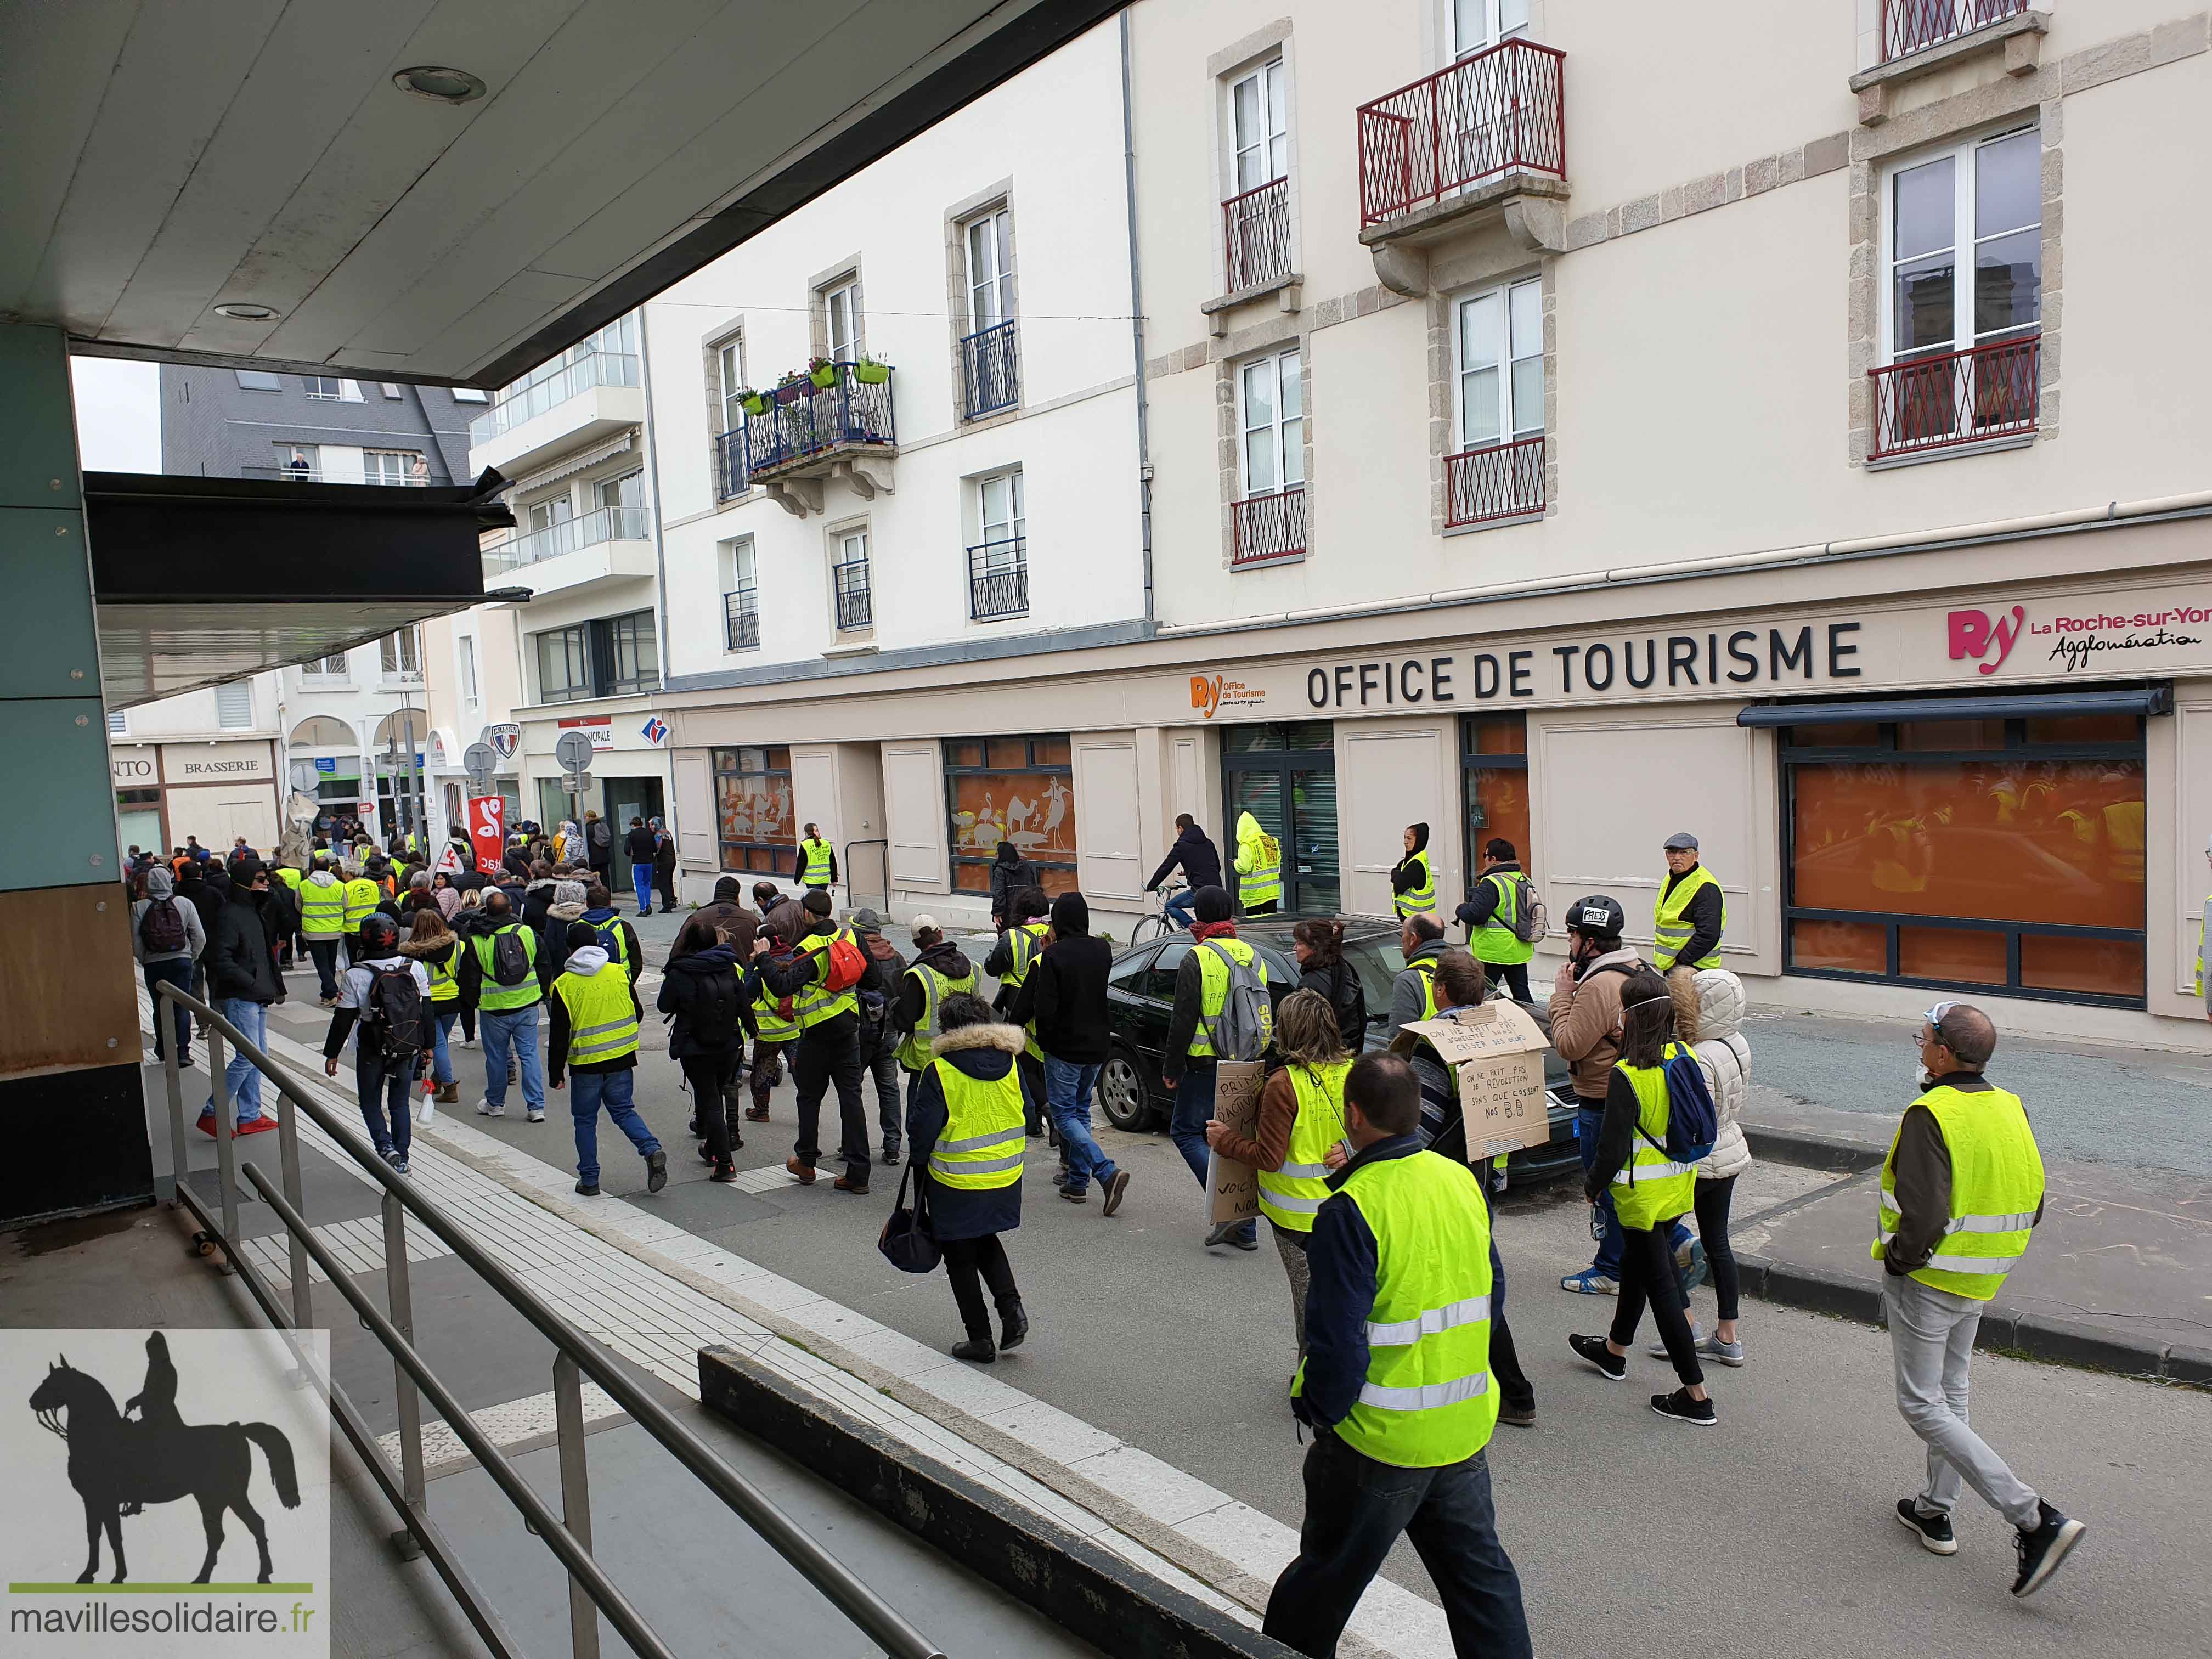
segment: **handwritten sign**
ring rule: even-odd
[[[1255,1139],[1264,1074],[1261,1062],[1221,1060],[1217,1066],[1212,1116],[1243,1139]],[[1211,1224],[1255,1218],[1259,1214],[1256,1174],[1252,1166],[1224,1158],[1217,1152],[1209,1151],[1208,1186]]]
[[[1498,1154],[1547,1142],[1550,1133],[1543,1060],[1550,1043],[1534,1021],[1515,1003],[1501,999],[1435,1020],[1407,1024],[1401,1029],[1425,1039],[1455,1073],[1470,1163],[1482,1164]]]

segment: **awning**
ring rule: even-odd
[[[2151,686],[2069,692],[2055,689],[2014,694],[1812,702],[1761,702],[1740,710],[1736,723],[1749,728],[1915,721],[2089,716],[2103,714],[2165,715],[2172,713],[2172,687],[2163,684]]]

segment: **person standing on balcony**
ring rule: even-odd
[[[838,882],[838,873],[834,847],[820,836],[817,825],[810,822],[804,826],[804,836],[798,848],[793,878],[805,891],[826,891]]]

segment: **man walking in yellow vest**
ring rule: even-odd
[[[1304,1469],[1306,1507],[1298,1555],[1273,1585],[1263,1632],[1308,1656],[1334,1656],[1346,1622],[1402,1531],[1422,1558],[1443,1602],[1455,1654],[1524,1659],[1533,1651],[1517,1574],[1499,1539],[1486,1449],[1497,1417],[1498,1396],[1489,1378],[1490,1225],[1478,1175],[1465,1164],[1422,1148],[1419,1085],[1406,1060],[1378,1053],[1357,1060],[1343,1079],[1344,1125],[1351,1157],[1329,1175],[1308,1243],[1307,1351],[1291,1386],[1293,1412],[1316,1432]]]
[[[1698,969],[1717,969],[1721,964],[1719,948],[1726,921],[1725,901],[1718,881],[1700,864],[1698,838],[1686,830],[1669,836],[1662,846],[1668,872],[1655,908],[1655,941],[1652,964],[1662,975],[1678,965]]]
[[[1919,1496],[1898,1500],[1896,1516],[1931,1553],[1949,1556],[1958,1550],[1951,1518],[1963,1481],[2016,1528],[2017,1571],[2012,1595],[2029,1595],[2053,1573],[2085,1531],[2024,1484],[1967,1423],[1968,1371],[1981,1314],[2024,1255],[2044,1206],[2045,1170],[2021,1101],[1983,1076],[1996,1043],[1993,1024],[1981,1010],[1960,1002],[1939,1002],[1925,1013],[1917,1039],[1929,1086],[1906,1109],[1882,1169],[1874,1257],[1883,1263],[1885,1309],[1893,1343],[1899,1411],[1928,1447],[1928,1479]]]
[[[634,1099],[641,1009],[629,974],[623,964],[611,960],[592,924],[577,920],[568,926],[566,965],[550,986],[551,1022],[548,1058],[549,1085],[556,1091],[564,1088],[564,1071],[574,1074],[571,1107],[579,1177],[574,1191],[583,1196],[600,1195],[596,1123],[602,1106],[647,1162],[647,1191],[657,1194],[667,1185],[666,1156],[660,1144],[635,1109]]]

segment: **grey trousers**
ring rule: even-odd
[[[2018,1480],[2005,1462],[1968,1426],[1968,1371],[1984,1303],[1923,1285],[1910,1277],[1884,1274],[1884,1300],[1894,1356],[1897,1404],[1906,1424],[1927,1443],[1927,1480],[1918,1501],[1923,1512],[1951,1514],[1964,1481],[2015,1528],[2033,1528],[2040,1519],[2038,1494]]]
[[[1305,1315],[1310,1274],[1305,1247],[1310,1235],[1292,1232],[1274,1224],[1271,1219],[1270,1225],[1288,1280],[1294,1310],[1294,1325],[1300,1358],[1305,1354]]]

